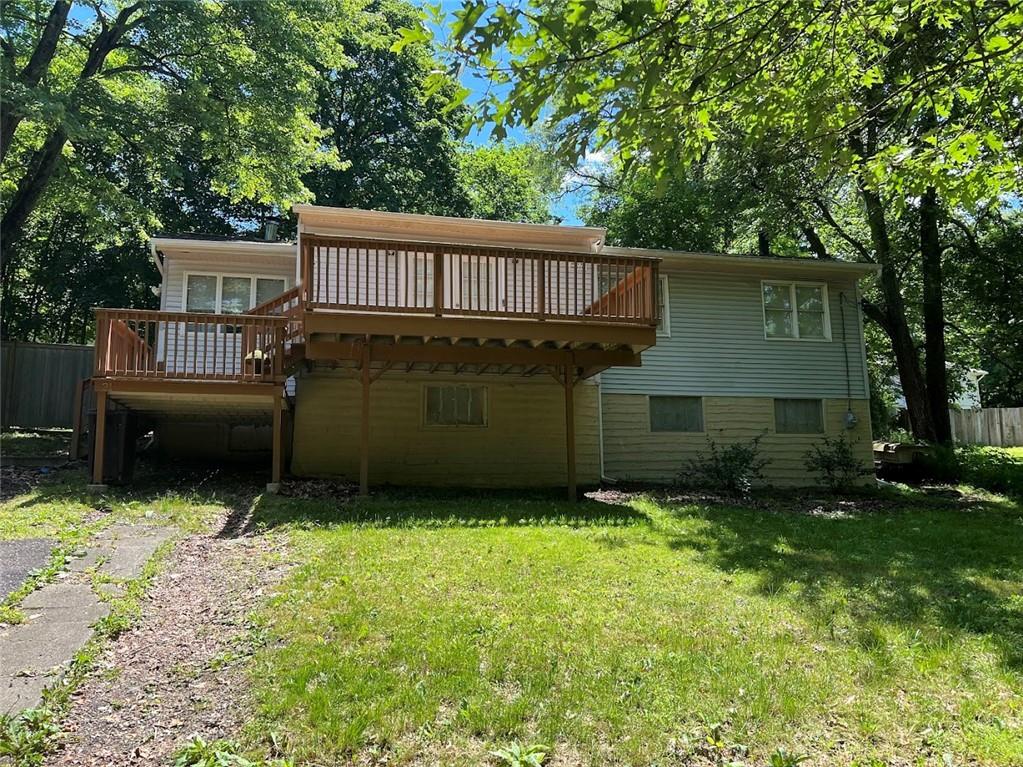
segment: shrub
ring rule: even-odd
[[[1023,497],[1023,457],[1017,458],[1010,452],[1004,449],[992,447],[964,446],[956,450],[960,472],[960,478],[964,483],[991,491],[1009,494]]]
[[[856,456],[851,441],[843,434],[836,438],[823,437],[820,443],[813,445],[805,456],[805,466],[809,472],[817,474],[825,485],[833,491],[845,490],[853,486],[860,477],[870,473]]]
[[[696,487],[726,492],[741,495],[748,495],[755,481],[764,478],[762,470],[769,463],[769,459],[759,458],[759,446],[763,433],[747,443],[735,442],[720,448],[713,440],[708,439],[708,451],[703,457],[688,460],[685,468],[677,476],[677,484],[682,487]]]

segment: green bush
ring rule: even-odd
[[[836,438],[823,437],[820,443],[812,446],[805,456],[805,466],[809,472],[817,474],[823,483],[833,491],[845,490],[855,485],[859,479],[870,472],[856,456],[851,441],[843,434]]]
[[[713,440],[708,439],[708,451],[703,457],[688,460],[685,467],[677,476],[676,483],[679,487],[710,489],[743,496],[748,495],[755,481],[764,478],[762,470],[769,463],[769,459],[759,458],[759,447],[763,433],[747,443],[735,442],[720,448]]]
[[[1023,497],[1023,451],[1019,451],[1019,457],[1008,450],[992,447],[965,446],[957,449],[956,453],[960,482],[991,491]]]

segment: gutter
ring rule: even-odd
[[[160,259],[155,240],[151,238],[149,242],[151,256],[162,278],[165,277],[164,269],[162,260]]]

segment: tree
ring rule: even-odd
[[[397,0],[383,0],[367,6],[365,25],[341,37],[347,60],[340,66],[321,66],[318,72],[315,120],[327,132],[329,143],[343,162],[342,166],[317,168],[304,179],[319,204],[438,215],[466,215],[469,204],[459,183],[458,133],[464,114],[457,107],[448,109],[457,86],[452,78],[441,78],[432,94],[427,95],[427,81],[441,66],[432,47],[421,43],[407,46],[400,53],[390,50],[400,27],[415,23],[418,12],[411,4]]]
[[[316,164],[337,161],[334,153],[321,146],[321,131],[312,119],[314,63],[341,61],[339,31],[355,21],[346,1],[292,3],[284,0],[170,3],[142,0],[125,5],[97,1],[70,12],[71,3],[57,0],[46,15],[37,15],[38,4],[23,0],[3,3],[3,68],[6,82],[0,152],[3,158],[5,206],[0,231],[6,262],[16,251],[30,218],[58,173],[73,172],[85,147],[98,148],[116,161],[138,162],[156,179],[172,176],[181,137],[194,141],[212,169],[212,188],[231,199],[280,204],[310,197],[301,177]],[[123,205],[119,187],[107,186],[104,205]]]
[[[560,184],[561,178],[558,168],[536,144],[527,143],[516,145],[498,144],[462,149],[459,160],[459,179],[468,201],[467,215],[474,218],[535,223],[548,223],[551,219],[551,201]]]
[[[814,170],[815,180],[806,187],[794,187],[786,202],[818,255],[826,255],[820,229],[831,229],[858,258],[880,264],[879,299],[865,306],[868,316],[883,328],[891,343],[917,438],[950,441],[946,369],[942,222],[1020,185],[1021,117],[1017,98],[1023,77],[1023,11],[1016,2],[858,0],[844,3],[772,0],[739,6],[718,0],[692,4],[659,0],[612,5],[583,0],[528,7],[466,0],[452,25],[447,47],[456,62],[478,67],[498,84],[491,97],[476,106],[475,120],[496,123],[498,132],[546,118],[559,125],[561,155],[577,159],[590,147],[614,146],[627,171],[636,164],[648,166],[656,177],[700,160],[721,136],[738,137],[756,154]],[[919,353],[907,316],[902,270],[908,255],[894,251],[892,224],[909,208],[918,224],[913,252],[922,280],[924,356]],[[834,202],[848,209],[853,198],[859,206],[863,239],[841,225]],[[423,25],[405,32],[407,41],[429,37],[430,29]]]

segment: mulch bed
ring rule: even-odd
[[[106,765],[169,764],[173,753],[196,734],[208,740],[237,736],[248,712],[246,662],[256,648],[246,619],[290,568],[281,554],[282,539],[253,535],[234,537],[212,533],[189,537],[178,544],[145,596],[142,620],[107,645],[89,678],[74,694],[70,711],[63,724],[65,735],[61,747],[47,759],[46,764],[73,767]]]

